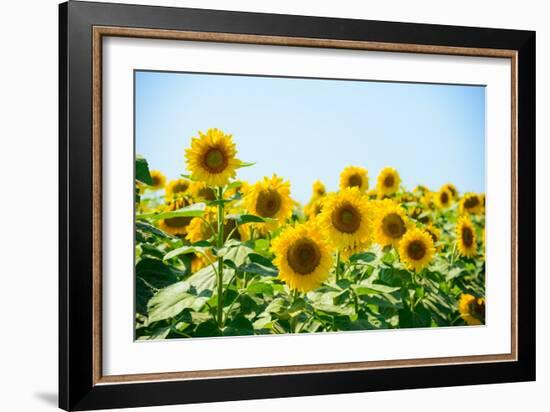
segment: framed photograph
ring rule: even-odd
[[[81,410],[535,380],[535,32],[525,31],[83,2],[60,4],[60,340],[60,408]]]

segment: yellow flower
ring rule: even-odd
[[[368,200],[363,196],[355,186],[354,188],[346,188],[338,193],[327,196],[324,202],[322,211],[319,217],[319,223],[331,243],[337,248],[341,250],[347,247],[351,247],[359,243],[369,245],[372,240],[372,224],[373,212]]]
[[[165,197],[168,202],[173,199],[181,196],[185,194],[189,188],[191,183],[190,181],[186,179],[182,178],[170,181],[166,187],[166,195]]]
[[[185,235],[187,232],[187,228],[190,223],[192,219],[191,217],[171,217],[173,218],[161,219],[157,223],[159,228],[167,233],[174,235]],[[174,211],[182,208],[187,206],[187,201],[183,198],[179,198],[169,203],[164,211]]]
[[[273,219],[277,221],[266,225],[270,228],[270,230],[285,222],[292,214],[293,201],[290,197],[290,183],[277,176],[274,174],[271,178],[265,177],[250,187],[246,194],[244,199],[245,207],[249,213],[260,217]]]
[[[458,305],[458,309],[461,316],[464,321],[469,325],[481,325],[485,323],[485,302],[484,298],[477,298],[469,294],[462,294],[459,301]]]
[[[454,200],[457,200],[459,196],[456,188],[452,183],[448,183],[444,185],[443,185],[442,189],[446,189],[451,193]]]
[[[308,220],[312,220],[316,218],[322,211],[323,207],[324,198],[319,197],[315,198],[315,197],[310,200],[310,202],[305,206],[304,210],[304,214]]]
[[[215,200],[216,196],[215,192],[212,188],[207,186],[206,183],[202,182],[195,181],[191,183],[189,190],[194,200],[198,202],[206,202]]]
[[[352,187],[357,187],[361,193],[365,193],[368,189],[368,173],[366,169],[361,167],[353,166],[349,166],[344,169],[340,175],[340,181],[339,186],[341,190]]]
[[[430,224],[425,227],[426,232],[430,235],[434,243],[434,244],[438,242],[441,236],[441,230],[431,224]]]
[[[156,170],[151,170],[150,173],[151,178],[153,183],[149,187],[154,189],[157,190],[164,188],[164,187],[166,183],[166,178],[164,174],[160,171]]]
[[[210,239],[214,234],[211,228],[216,228],[217,223],[216,222],[217,217],[215,208],[208,207],[202,217],[203,218],[196,217],[191,220],[187,228],[186,240],[187,239],[192,243],[204,240]]]
[[[445,209],[449,207],[453,198],[452,192],[447,188],[446,187],[442,187],[436,195],[435,193],[434,199],[437,206],[441,209]]]
[[[463,214],[467,213],[472,214],[478,214],[482,212],[483,208],[482,201],[478,195],[474,193],[468,193],[463,196],[460,202],[460,212]]]
[[[394,194],[398,189],[401,181],[400,177],[398,173],[395,169],[390,167],[387,167],[382,170],[378,176],[377,183],[377,188],[378,194],[380,198]]]
[[[209,129],[205,134],[199,131],[199,137],[192,138],[191,147],[185,151],[186,163],[187,169],[191,172],[194,179],[205,183],[210,186],[223,186],[227,184],[231,178],[235,177],[237,168],[241,165],[241,161],[235,158],[237,151],[232,139],[232,135],[225,134],[220,129]]]
[[[417,228],[413,228],[408,230],[399,244],[399,255],[402,262],[406,265],[409,270],[414,270],[418,272],[430,263],[435,253],[435,247],[431,236],[425,231]]]
[[[383,246],[393,245],[396,246],[408,230],[409,223],[404,210],[399,205],[388,199],[386,199],[378,203],[377,211],[375,215],[374,223],[375,239],[377,243]]]
[[[461,217],[458,221],[456,228],[456,241],[458,250],[460,254],[465,257],[472,257],[476,255],[476,237],[474,228],[469,218],[465,217]]]
[[[313,192],[313,198],[321,197],[326,195],[326,188],[323,182],[319,180],[316,180],[313,184],[312,188]]]
[[[279,268],[279,278],[283,281],[292,289],[296,289],[303,292],[308,292],[318,287],[328,278],[333,261],[329,244],[326,242],[316,226],[309,223],[298,225],[294,227],[289,227],[280,234],[272,243],[272,250],[275,255],[274,264]]]

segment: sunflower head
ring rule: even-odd
[[[461,217],[458,221],[456,228],[456,237],[457,247],[460,254],[465,257],[472,257],[476,255],[477,250],[475,229],[468,217]]]
[[[311,196],[314,198],[322,197],[326,195],[326,188],[323,182],[319,180],[315,180],[312,186],[313,195]]]
[[[193,137],[191,143],[191,147],[185,150],[186,164],[187,168],[192,174],[195,180],[204,182],[209,186],[223,186],[227,184],[231,178],[235,177],[237,168],[241,165],[241,161],[235,158],[237,152],[235,145],[232,139],[232,135],[226,134],[220,130],[215,129],[208,129],[206,133],[199,132],[199,137]]]
[[[443,185],[441,189],[446,189],[452,194],[453,200],[457,200],[459,196],[458,191],[455,186],[451,183],[445,183],[447,184]]]
[[[344,169],[340,175],[340,179],[339,186],[341,190],[348,188],[356,187],[361,193],[365,193],[368,189],[369,186],[368,181],[368,173],[366,169],[361,167],[353,166],[349,166]]]
[[[460,212],[463,214],[479,214],[483,211],[483,207],[482,200],[478,194],[472,193],[466,193],[462,198],[460,202]]]
[[[379,197],[382,198],[389,196],[397,192],[401,182],[401,179],[398,173],[395,169],[390,167],[385,167],[387,168],[382,169],[378,176],[377,183],[377,189]]]
[[[186,195],[190,187],[191,183],[188,179],[181,178],[179,179],[171,180],[166,187],[166,200],[169,201],[182,196]]]
[[[272,250],[275,255],[274,264],[279,268],[279,278],[283,281],[292,289],[296,289],[303,292],[308,292],[318,287],[328,278],[332,264],[332,260],[331,249],[328,243],[324,240],[317,227],[310,223],[298,225],[294,227],[289,227],[280,234],[272,243]]]
[[[427,225],[426,225],[425,229],[426,231],[431,237],[435,245],[440,239],[441,237],[441,230],[431,224]]]
[[[399,244],[399,254],[401,261],[405,264],[407,268],[418,272],[430,263],[435,253],[434,243],[431,236],[425,231],[417,228],[413,228],[408,230]]]
[[[152,182],[152,183],[149,187],[155,190],[163,189],[166,183],[166,178],[164,174],[161,171],[157,170],[152,170],[150,171],[150,175]]]
[[[212,228],[216,227],[216,219],[217,217],[215,208],[207,207],[202,217],[198,217],[192,218],[187,228],[186,233],[186,239],[193,243],[200,241],[207,240],[211,238],[215,234],[212,229]]]
[[[485,323],[485,298],[477,298],[472,295],[466,293],[461,295],[458,305],[459,312],[463,320],[469,325],[481,325]]]
[[[309,203],[305,206],[304,211],[305,216],[309,220],[313,220],[318,216],[319,216],[322,211],[323,207],[324,198],[318,198],[312,198]]]
[[[448,208],[451,204],[454,197],[450,190],[444,186],[438,192],[434,194],[434,199],[436,204],[440,209],[444,209]]]
[[[265,218],[275,219],[275,227],[279,224],[283,223],[292,215],[293,202],[290,196],[290,183],[275,175],[270,178],[265,177],[260,181],[250,187],[247,191],[244,200],[245,207],[249,213]]]
[[[188,226],[193,218],[189,217],[171,217],[173,218],[159,219],[158,224],[159,228],[169,234],[176,236],[182,236],[186,234]],[[182,208],[188,205],[188,201],[184,198],[178,198],[174,199],[167,204],[165,211],[174,211]]]
[[[409,222],[403,208],[394,202],[386,198],[385,200],[378,202],[374,222],[374,229],[376,242],[383,246],[393,245],[396,246],[408,230]]]
[[[367,199],[361,195],[358,188],[354,187],[344,189],[338,193],[328,196],[324,202],[322,211],[319,217],[319,222],[328,239],[336,248],[341,249],[352,246],[358,243],[369,245],[372,240],[372,228],[373,210]]]
[[[190,184],[189,191],[194,200],[198,202],[207,202],[212,201],[216,199],[216,194],[214,189],[208,186],[203,182],[195,181]]]

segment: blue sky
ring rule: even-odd
[[[371,187],[375,185],[377,173],[384,167],[391,166],[398,170],[406,187],[411,189],[419,183],[436,190],[444,183],[453,182],[460,191],[484,192],[485,160],[485,87],[469,86],[261,77],[136,71],[135,77],[136,151],[147,159],[151,168],[161,170],[171,179],[185,172],[184,151],[198,132],[215,126],[232,135],[237,146],[238,158],[256,165],[238,170],[238,177],[252,182],[275,173],[291,181],[291,194],[298,201],[307,202],[315,178],[324,181],[329,191],[337,189],[339,174],[346,165],[358,165],[368,169]]]

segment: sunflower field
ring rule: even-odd
[[[238,180],[238,169],[255,165],[239,160],[232,136],[217,129],[210,129],[192,138],[185,152],[185,174],[169,182],[161,171],[150,169],[146,159],[136,155],[135,257],[136,339],[157,339],[366,330],[380,329],[480,325],[485,324],[485,194],[461,192],[450,182],[433,191],[421,184],[410,191],[403,186],[398,171],[390,167],[382,169],[371,187],[366,168],[348,165],[341,173],[337,190],[330,193],[321,181],[312,182],[312,195],[308,203],[302,206],[291,197],[291,181],[274,174],[253,182]]]

